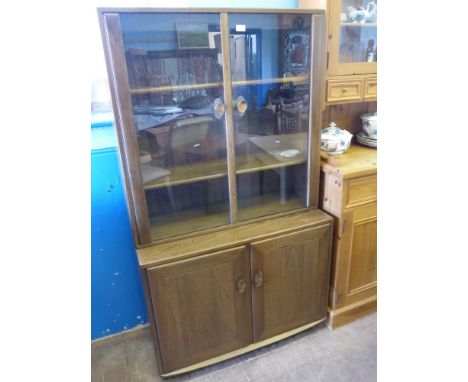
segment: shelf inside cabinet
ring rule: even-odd
[[[177,166],[169,168],[170,174],[164,177],[144,184],[145,191],[170,186],[174,186],[206,180],[219,178],[227,175],[227,168],[226,159],[220,159],[205,162],[187,165]]]
[[[303,83],[304,84],[309,81],[309,75],[303,75],[305,76],[285,77],[276,78],[262,79],[249,80],[233,81],[232,83],[233,87],[240,86],[252,85],[282,83],[290,83],[299,84]]]
[[[166,216],[162,219],[158,218],[151,219],[151,235],[154,240],[158,240],[171,237],[177,234],[194,232],[206,229],[207,226],[214,227],[228,225],[226,207],[224,204],[210,205],[211,215],[204,215],[204,210],[197,211],[193,209],[188,211],[180,212],[176,215]],[[261,198],[255,197],[239,200],[239,209],[238,216],[240,221],[243,221],[278,213],[304,208],[304,200],[297,198],[292,198],[281,204],[277,195],[263,195]]]
[[[154,87],[149,87],[133,89],[129,90],[131,94],[166,93],[164,92],[181,91],[199,89],[223,87],[223,82],[214,82],[212,83],[207,83],[183,85],[169,85]],[[270,84],[292,83],[297,84],[304,84],[309,82],[309,75],[305,76],[301,76],[281,78],[259,79],[252,80],[232,81],[232,87],[253,85]]]
[[[284,160],[279,161],[273,157],[269,154],[265,153],[258,153],[248,156],[242,156],[236,158],[237,166],[236,174],[241,175],[249,173],[269,170],[301,164],[306,162],[306,159],[304,157],[292,158],[288,158]]]
[[[377,27],[377,23],[358,23],[342,22],[341,25],[341,27]]]
[[[242,200],[239,200],[238,204],[239,208],[238,213],[238,217],[239,221],[244,221],[264,216],[280,213],[303,208],[305,204],[303,199],[299,198],[291,198],[282,203],[279,202],[278,195],[263,195],[260,197],[254,197]],[[252,206],[248,205],[252,204]]]
[[[207,215],[205,209],[191,209],[186,211],[178,212],[177,215],[166,215],[163,217],[158,217],[152,218],[150,222],[151,228],[151,234],[152,240],[159,240],[183,234],[200,231],[209,227],[213,228],[228,224],[228,214],[226,205],[217,205],[211,204],[210,209],[211,213]]]
[[[212,83],[193,84],[187,85],[169,85],[154,87],[148,87],[135,89],[131,89],[130,92],[132,94],[139,94],[158,93],[162,93],[176,91],[181,91],[199,89],[214,88],[223,86],[222,82],[214,82]]]
[[[227,166],[225,158],[211,161],[187,165],[173,167],[169,169],[170,174],[162,178],[149,182],[145,183],[144,187],[145,191],[170,186],[174,186],[191,183],[199,181],[208,180],[219,178],[227,175]],[[236,158],[237,168],[236,174],[240,175],[254,172],[263,171],[305,163],[306,159],[304,157],[292,158],[286,158],[285,160],[279,161],[267,153],[257,153],[257,154],[246,156],[239,156]]]

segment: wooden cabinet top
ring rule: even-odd
[[[144,268],[160,265],[187,258],[217,251],[232,247],[244,245],[257,241],[275,237],[279,234],[284,234],[329,223],[331,222],[331,217],[317,208],[265,220],[231,227],[214,232],[204,233],[181,239],[166,242],[138,249],[137,253],[140,266]]]
[[[333,173],[343,178],[347,178],[377,174],[377,150],[373,148],[369,148],[358,145],[351,145],[351,147],[344,153],[340,155],[329,155],[321,151],[321,171]]]

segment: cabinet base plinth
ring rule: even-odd
[[[325,321],[327,319],[325,318],[319,320],[314,322],[289,331],[278,335],[268,339],[255,343],[243,348],[210,359],[175,371],[169,373],[161,374],[162,377],[170,377],[185,373],[209,366],[213,364],[221,362],[244,354],[262,347],[267,346],[274,343],[294,335],[311,328]]]
[[[333,310],[329,308],[328,317],[325,324],[331,329],[334,329],[338,327],[353,321],[361,317],[369,314],[377,310],[377,297],[373,295],[373,297],[366,299],[342,308]]]

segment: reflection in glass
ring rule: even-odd
[[[232,76],[237,180],[238,220],[245,220],[306,206],[307,160],[309,119],[310,15],[250,14],[229,14],[230,40],[230,55]]]
[[[220,39],[220,14],[168,14],[121,14],[121,23],[133,112],[140,154],[141,170],[152,231],[153,240],[222,225],[229,223],[227,183],[227,176],[222,63]]]
[[[377,62],[377,0],[342,0],[340,37],[340,62],[346,63],[355,62]]]

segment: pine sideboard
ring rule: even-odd
[[[335,223],[330,284],[328,325],[332,328],[342,325],[375,310],[377,306],[377,150],[353,144],[348,151],[338,156],[332,156],[322,153],[321,176],[321,208],[333,216]]]

